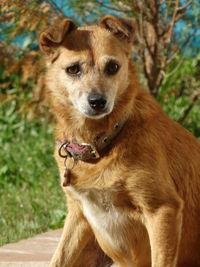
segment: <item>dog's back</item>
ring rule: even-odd
[[[138,105],[141,112],[138,113],[144,115],[144,110],[147,109],[147,117],[143,120],[144,122],[141,131],[142,138],[139,142],[143,143],[146,135],[147,139],[147,142],[153,144],[156,155],[161,148],[161,153],[160,158],[164,157],[166,161],[164,165],[169,174],[179,195],[184,201],[182,229],[179,256],[179,266],[185,263],[183,266],[200,266],[200,185],[200,145],[199,143],[190,132],[185,129],[179,124],[173,121],[157,107],[156,101],[145,92],[139,94],[135,101],[140,103]],[[153,154],[152,156],[152,166],[156,165]],[[157,111],[155,114],[155,106]],[[153,111],[153,117],[151,110]]]

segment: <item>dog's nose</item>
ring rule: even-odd
[[[96,111],[102,111],[105,107],[107,101],[105,96],[100,94],[92,94],[88,96],[88,100],[90,107]]]

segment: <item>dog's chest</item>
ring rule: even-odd
[[[93,231],[103,238],[111,246],[120,246],[124,243],[123,240],[123,236],[116,235],[118,233],[124,233],[125,235],[127,225],[129,222],[128,215],[125,211],[123,207],[116,205],[118,194],[115,189],[109,190],[110,189],[103,190],[93,189],[75,190],[71,185],[68,189],[72,194],[74,198],[80,201],[82,205],[84,215],[93,229]]]

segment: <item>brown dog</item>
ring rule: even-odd
[[[98,266],[120,266],[149,267],[200,266],[200,145],[190,133],[178,124],[167,117],[153,98],[140,88],[136,72],[131,59],[131,51],[135,29],[134,22],[130,19],[122,19],[111,16],[105,16],[97,26],[78,27],[71,19],[65,19],[40,35],[40,47],[47,55],[47,63],[46,84],[50,94],[52,108],[58,120],[56,136],[61,144],[56,147],[56,158],[60,171],[63,188],[66,193],[68,205],[68,213],[62,236],[54,256],[50,264],[51,267]]]

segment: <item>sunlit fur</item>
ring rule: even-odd
[[[63,131],[69,140],[76,138],[78,142],[91,143],[98,134],[103,132],[108,133],[112,131],[114,124],[124,118],[126,122],[123,128],[100,159],[92,163],[88,162],[77,161],[71,173],[71,185],[63,189],[67,197],[68,213],[61,240],[49,266],[54,267],[100,267],[111,266],[114,261],[115,266],[126,267],[132,266],[137,267],[185,267],[200,266],[200,145],[192,135],[180,125],[168,118],[154,99],[147,92],[140,88],[135,68],[131,59],[131,51],[132,39],[126,39],[123,34],[123,30],[132,29],[126,25],[131,21],[122,20],[109,16],[101,20],[101,26],[90,26],[76,29],[66,34],[64,40],[47,59],[48,70],[46,76],[46,81],[51,99],[51,107],[57,119],[56,137],[63,140]],[[87,105],[86,96],[92,90],[106,93],[108,100],[108,113],[97,118],[86,115]],[[115,75],[110,77],[105,75],[103,71],[106,59],[114,57],[121,65],[119,72]],[[66,67],[76,61],[83,61],[83,77],[75,78],[69,77],[65,71]],[[58,156],[56,145],[55,154],[62,180],[64,165],[63,159]],[[111,27],[110,32],[103,26]],[[47,40],[40,40],[42,44]],[[120,34],[116,35],[118,29]]]
[[[89,117],[93,117],[95,119],[103,117],[112,112],[114,105],[119,99],[121,95],[128,85],[128,61],[127,54],[120,42],[116,43],[115,38],[111,35],[106,30],[96,26],[88,28],[81,28],[76,31],[71,33],[64,44],[64,47],[60,47],[57,53],[57,58],[54,64],[50,64],[47,77],[47,84],[53,95],[56,99],[56,103],[64,106],[69,105],[73,105],[76,110],[82,115]],[[87,100],[89,94],[94,92],[104,94],[107,98],[107,112],[102,114],[99,116],[93,116],[89,114],[91,109]],[[115,60],[120,64],[120,68],[117,74],[110,76],[104,72],[106,64],[109,60]],[[80,64],[82,71],[81,75],[73,76],[66,73],[66,68],[77,62]],[[112,48],[107,44],[113,43]],[[59,88],[59,90],[55,90],[55,88]],[[90,48],[95,47],[95,50]]]

